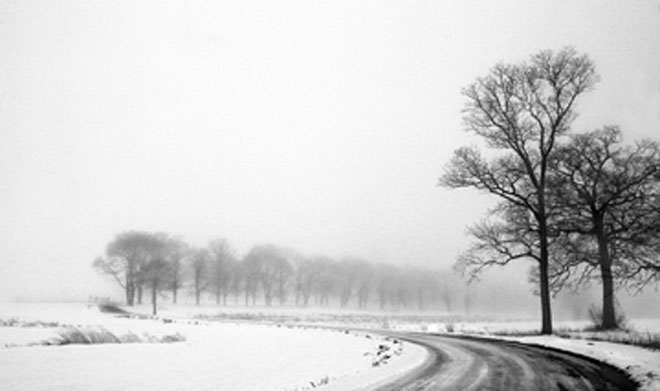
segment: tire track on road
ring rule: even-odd
[[[392,336],[406,341],[424,346],[429,352],[429,358],[423,366],[403,377],[386,385],[376,388],[376,391],[423,391],[478,390],[501,391],[529,390],[558,391],[572,390],[581,391],[629,391],[636,390],[638,386],[620,369],[592,359],[563,351],[520,343],[479,338],[411,333],[401,333]]]

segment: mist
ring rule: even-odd
[[[520,61],[536,51],[572,45],[592,58],[603,81],[579,103],[575,130],[586,130],[612,123],[620,125],[626,140],[657,138],[660,120],[660,10],[653,2],[543,2],[533,6],[525,1],[434,3],[256,1],[252,2],[115,2],[1,2],[0,8],[0,204],[0,300],[86,300],[90,295],[122,297],[118,287],[90,267],[117,233],[132,230],[171,233],[199,247],[218,237],[226,238],[242,256],[255,245],[268,243],[294,248],[304,254],[322,254],[337,260],[349,256],[398,265],[413,265],[448,270],[471,242],[464,228],[482,218],[494,201],[486,195],[437,187],[438,179],[455,148],[477,142],[462,130],[462,88],[501,61]],[[467,288],[475,295],[471,311],[537,314],[538,300],[527,280],[525,264],[487,273]],[[644,296],[621,295],[630,315],[641,314],[658,300],[658,292],[649,288]],[[582,315],[588,308],[573,308],[576,301],[561,295],[555,311],[565,317]],[[585,291],[585,303],[598,302],[597,293]]]

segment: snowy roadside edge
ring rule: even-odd
[[[640,384],[639,391],[660,391],[660,352],[639,347],[608,342],[599,341],[568,339],[555,336],[534,336],[516,338],[519,342],[549,347],[567,351],[589,357],[614,366],[629,374],[631,378]]]
[[[395,359],[388,362],[387,364],[372,368],[367,371],[359,371],[347,376],[335,379],[318,389],[323,391],[363,391],[370,390],[389,383],[415,370],[424,364],[427,360],[429,356],[428,350],[420,345],[406,341],[403,341],[397,338],[402,345],[402,354]],[[378,332],[373,332],[380,338],[389,338],[386,333]]]
[[[460,334],[446,334],[457,336],[464,335],[505,341],[509,341],[561,350],[591,358],[616,367],[625,372],[640,385],[638,391],[660,391],[660,352],[635,346],[602,341],[595,341],[584,339],[568,339],[553,335],[545,336],[524,336],[516,337],[462,333]]]

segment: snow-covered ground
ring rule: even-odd
[[[193,321],[182,318],[166,323],[161,319],[131,319],[114,317],[82,304],[4,304],[0,306],[0,318],[5,326],[0,327],[0,381],[3,390],[85,390],[92,389],[115,390],[212,390],[220,389],[243,390],[308,390],[327,383],[329,389],[345,389],[365,386],[410,370],[423,362],[427,351],[414,345],[370,334],[283,325]],[[185,337],[185,342],[43,346],[43,341],[55,341],[62,330],[72,326],[84,330],[93,327],[101,327],[115,335],[131,333],[147,341],[157,341],[159,336],[177,334]]]
[[[589,325],[587,321],[555,322],[555,330],[566,330],[571,339],[554,336],[527,336],[523,335],[538,330],[539,322],[535,320],[466,319],[448,314],[373,313],[361,311],[305,310],[293,308],[254,308],[202,306],[164,306],[157,319],[122,318],[98,311],[97,307],[79,303],[19,303],[0,305],[0,381],[3,390],[85,390],[89,389],[122,390],[158,389],[163,390],[226,389],[239,390],[307,390],[319,388],[328,391],[359,389],[384,382],[421,364],[427,355],[423,348],[378,336],[384,330],[430,332],[454,334],[475,334],[553,347],[570,351],[610,363],[630,373],[642,386],[642,390],[660,391],[660,351],[619,344],[583,339],[594,335],[575,331]],[[43,346],[62,343],[62,332],[73,330],[86,332],[100,329],[124,341],[149,343]],[[660,321],[656,319],[630,320],[628,326],[640,333],[654,336],[660,332]],[[341,327],[374,330],[370,332],[346,331]],[[148,307],[135,309],[148,314]],[[179,340],[175,343],[153,343]],[[509,337],[495,336],[502,333]]]

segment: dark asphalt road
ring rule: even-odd
[[[524,391],[541,390],[545,391],[586,390],[609,391],[631,391],[637,389],[637,385],[618,369],[591,359],[559,351],[517,343],[475,338],[464,338],[436,335],[410,333],[395,335],[398,338],[425,346],[430,352],[429,358],[423,366],[404,377],[384,386],[379,387],[376,391],[421,391],[478,390],[501,391]]]

